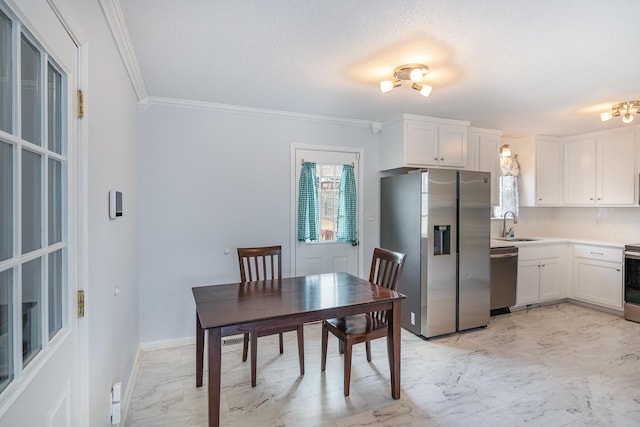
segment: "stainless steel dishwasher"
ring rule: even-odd
[[[505,314],[510,312],[509,307],[516,305],[516,295],[518,260],[518,248],[514,246],[491,248],[491,271],[490,276],[491,298],[491,315]]]

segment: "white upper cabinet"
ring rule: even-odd
[[[499,180],[500,172],[499,151],[502,132],[496,130],[476,128],[471,127],[468,131],[467,148],[467,158],[466,169],[480,171],[491,172],[491,204],[496,206],[499,202]]]
[[[545,139],[537,138],[535,144],[535,160],[536,176],[535,180],[536,184],[536,198],[535,205],[554,206],[562,204],[562,191],[563,187],[562,162],[563,147],[561,141],[557,140]]]
[[[383,123],[380,138],[380,170],[388,170],[406,167],[422,167],[431,166],[464,168],[467,161],[467,129],[470,122],[454,120],[433,118],[415,115],[404,114],[399,117]]]
[[[564,163],[565,167],[564,176],[564,200],[566,205],[603,205],[614,206],[633,205],[635,198],[635,145],[633,132],[619,132],[612,134],[604,134],[596,136],[588,136],[572,137],[564,141]]]
[[[635,187],[636,183],[635,166],[635,145],[633,132],[603,137],[598,140],[598,156],[600,160],[598,166],[599,168],[598,175],[600,179],[597,181],[596,196],[599,204],[614,205],[633,205],[635,201]]]

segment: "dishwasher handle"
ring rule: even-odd
[[[491,259],[504,258],[511,258],[519,256],[517,252],[514,253],[496,254],[491,254],[490,257]]]

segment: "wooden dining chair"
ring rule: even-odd
[[[270,246],[268,247],[237,248],[240,271],[241,281],[245,286],[249,286],[251,282],[259,280],[282,279],[282,255],[281,246]],[[247,360],[249,341],[251,341],[251,381],[252,387],[256,387],[257,355],[257,337],[279,334],[279,348],[281,355],[284,351],[283,338],[283,332],[297,331],[298,349],[299,356],[300,374],[304,375],[304,348],[303,325],[301,324],[296,326],[273,328],[266,330],[255,331],[244,334],[244,339],[243,354],[242,359],[244,363]]]
[[[387,337],[388,321],[386,311],[377,312],[324,320],[322,326],[322,343],[321,370],[325,372],[327,355],[328,335],[329,331],[340,340],[340,351],[344,353],[344,395],[348,397],[350,389],[352,346],[365,341],[367,361],[371,362],[370,340]],[[404,265],[405,254],[395,252],[379,248],[375,248],[369,277],[369,281],[383,287],[395,290]],[[388,352],[392,350],[388,341]],[[388,355],[390,363],[392,358]]]

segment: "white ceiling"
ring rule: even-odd
[[[403,112],[470,121],[473,126],[505,130],[507,137],[528,134],[565,135],[623,126],[619,118],[602,124],[598,114],[617,102],[640,99],[640,35],[639,29],[640,1],[636,0],[473,0],[140,0],[119,0],[148,95],[337,117],[381,122]],[[405,86],[383,95],[378,90],[379,80],[391,78],[394,67],[411,62],[425,63],[430,69],[425,81],[433,87],[433,94],[427,99]]]

